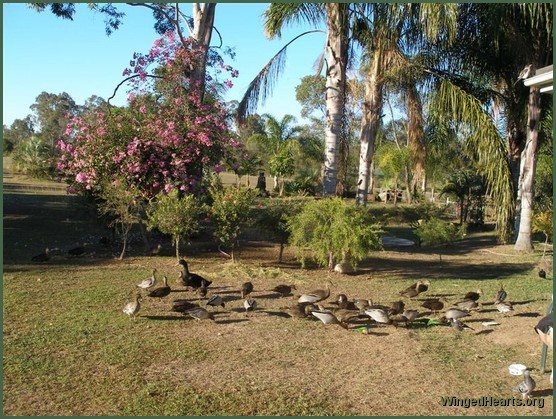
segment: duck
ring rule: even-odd
[[[495,304],[498,304],[504,301],[507,297],[507,293],[504,289],[503,287],[503,283],[501,281],[500,285],[500,289],[497,293],[495,299]]]
[[[157,269],[153,269],[152,271],[152,275],[151,277],[144,280],[138,284],[137,283],[137,287],[141,288],[146,290],[153,287],[156,283],[156,279],[155,274],[157,273]]]
[[[305,318],[310,315],[311,310],[316,309],[316,308],[313,304],[309,303],[296,303],[291,306],[286,308],[286,309],[289,313],[291,317],[298,318]]]
[[[540,341],[551,348],[553,347],[553,311],[540,320],[534,328],[535,331],[539,336]]]
[[[421,281],[420,284],[417,285],[416,289],[421,293],[428,291],[430,285],[430,281],[426,280],[425,281]]]
[[[326,290],[319,289],[315,290],[312,291],[306,294],[302,294],[298,300],[299,303],[316,303],[327,299],[330,295],[330,288],[328,283],[327,286]]]
[[[444,298],[439,298],[441,299],[430,299],[425,301],[421,306],[430,310],[434,312],[438,312],[442,310],[447,302]]]
[[[408,298],[412,298],[420,294],[421,293],[420,288],[420,286],[422,290],[423,285],[423,281],[418,281],[418,282],[407,288],[399,293],[400,295]]]
[[[127,303],[124,307],[122,311],[129,316],[130,320],[133,318],[134,321],[136,316],[140,310],[141,307],[140,302],[142,299],[141,295],[138,293],[136,293],[133,301]]]
[[[199,288],[203,286],[208,287],[212,282],[195,273],[190,273],[187,262],[183,259],[178,260],[178,265],[182,265],[182,270],[180,274],[180,281],[183,285],[187,287],[187,286],[191,287],[195,289]]]
[[[403,301],[395,301],[397,302],[393,302],[391,307],[388,312],[389,312],[389,315],[395,315],[400,314],[404,311],[405,307],[405,305]]]
[[[205,308],[199,307],[194,307],[190,309],[189,309],[184,312],[184,314],[188,315],[193,318],[200,321],[200,320],[204,320],[209,319],[213,321],[215,321],[214,315],[206,310]]]
[[[366,309],[365,308],[364,313],[371,318],[376,322],[382,324],[392,324],[397,327],[397,323],[390,318],[388,314],[388,310],[385,310],[381,308],[376,308],[378,307],[372,308],[370,307]]]
[[[509,302],[501,302],[497,304],[495,304],[495,305],[497,309],[500,313],[506,314],[513,310],[513,307],[511,303]]]
[[[162,249],[162,245],[160,243],[155,246],[150,248],[150,255],[153,256],[158,256],[160,253]]]
[[[454,304],[459,308],[464,310],[469,311],[478,307],[479,303],[478,304],[476,300],[466,299],[456,303]]]
[[[421,283],[421,281],[418,281],[405,289],[399,292],[400,295],[403,295],[405,292],[413,290],[417,290],[418,287]]]
[[[200,298],[204,298],[207,295],[208,289],[206,286],[202,286],[196,290]]]
[[[278,293],[285,297],[291,294],[292,290],[296,290],[297,289],[295,285],[289,285],[281,284],[276,286],[270,290],[277,293]]]
[[[449,320],[449,322],[454,329],[461,332],[461,331],[468,330],[475,330],[464,323],[457,319],[452,318],[452,319]]]
[[[248,281],[242,284],[241,293],[241,298],[243,298],[243,299],[253,291],[254,287],[252,283]]]
[[[546,279],[546,271],[544,269],[540,269],[538,272],[538,276],[543,279]]]
[[[68,250],[67,253],[70,256],[80,256],[84,254],[85,252],[85,247],[79,245],[75,247]]]
[[[405,309],[402,314],[402,317],[405,319],[406,325],[409,324],[413,323],[413,322],[420,314],[417,310],[411,309]]]
[[[210,297],[206,303],[206,306],[217,307],[215,306],[220,306],[223,308],[225,307],[225,303],[223,301],[222,297],[218,295],[214,295]]]
[[[348,298],[346,294],[342,293],[341,293],[336,296],[335,301],[331,302],[331,304],[335,304],[339,306],[345,305],[348,301]]]
[[[169,295],[171,291],[171,289],[168,285],[168,281],[166,276],[163,276],[163,281],[164,285],[149,292],[148,292],[147,296],[152,297],[160,298],[160,299]]]
[[[247,312],[252,312],[256,309],[256,305],[257,305],[255,300],[251,298],[246,298],[248,299],[245,299],[243,304],[246,311]]]
[[[530,368],[528,368],[523,371],[524,376],[524,380],[518,384],[513,390],[513,392],[521,394],[523,400],[530,397],[530,393],[534,390],[536,386],[536,382],[534,380],[531,376]]]
[[[456,308],[450,308],[445,312],[443,317],[447,320],[449,321],[453,319],[459,319],[465,317],[471,316],[470,312],[469,311]]]
[[[464,297],[464,300],[470,299],[471,300],[477,301],[483,293],[482,289],[479,289],[475,292],[471,291],[471,292],[466,293]]]
[[[360,316],[361,315],[359,311],[357,310],[350,309],[344,308],[338,308],[333,310],[333,312],[337,319],[341,322],[347,323],[348,322],[352,319]]]
[[[328,310],[314,310],[311,314],[315,317],[322,321],[325,325],[333,324],[337,324],[346,329],[348,328],[347,324],[339,320],[338,319],[335,314]]]
[[[371,301],[367,299],[357,299],[353,302],[355,306],[355,307],[361,311],[362,312],[367,308],[371,306]]]
[[[177,312],[185,313],[187,311],[194,308],[199,307],[199,305],[195,303],[191,303],[190,301],[183,299],[173,300],[172,305],[170,311]]]
[[[31,258],[31,261],[40,263],[48,261],[50,258],[50,249],[47,247],[44,252],[36,255]]]

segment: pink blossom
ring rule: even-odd
[[[86,183],[89,179],[89,177],[85,174],[81,172],[76,175],[75,180],[79,183]]]
[[[140,110],[140,112],[144,114],[145,112],[146,114],[146,108],[145,106],[141,106],[139,110]]]
[[[224,83],[226,87],[231,88],[233,87],[233,83],[229,80],[226,80]]]

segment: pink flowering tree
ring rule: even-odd
[[[205,76],[206,87],[205,94],[201,95],[188,74],[188,69],[193,68],[200,55],[192,43],[184,45],[171,32],[155,42],[148,54],[135,54],[124,74],[126,80],[132,84],[127,108],[113,108],[107,113],[98,112],[86,121],[77,116],[70,122],[66,132],[72,140],[59,142],[60,156],[57,167],[67,178],[74,188],[95,191],[102,183],[103,179],[121,179],[130,187],[140,191],[142,198],[149,200],[161,192],[169,192],[176,189],[186,193],[198,191],[204,171],[220,167],[220,162],[239,145],[226,123],[227,110],[216,94],[217,86],[233,86],[230,79],[221,80],[223,74],[230,78],[237,77],[237,72],[218,59],[213,60]]]

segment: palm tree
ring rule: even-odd
[[[419,79],[413,76],[407,83],[409,71],[400,71],[408,67],[408,57],[414,55],[425,39],[439,39],[452,40],[455,27],[456,5],[426,4],[368,4],[359,8],[360,12],[358,39],[365,51],[368,61],[364,108],[360,136],[361,148],[358,185],[357,202],[366,203],[370,180],[370,170],[376,137],[381,117],[387,69],[392,73],[391,77],[398,80],[397,87],[406,86],[408,105],[408,112],[410,119],[408,138],[410,142],[410,147],[414,152],[414,179],[424,183],[424,133],[419,96],[415,86]],[[398,74],[392,71],[398,69]]]
[[[270,165],[270,173],[273,177],[275,190],[279,185],[279,178],[281,178],[282,187],[280,189],[280,195],[283,195],[283,177],[293,174],[293,157],[292,153],[296,145],[301,128],[295,124],[297,119],[294,116],[287,114],[279,121],[273,116],[269,114],[263,114],[262,118],[264,122],[265,133],[253,135],[248,141],[255,142],[259,145],[259,150],[264,150],[264,154],[268,155],[267,163]]]
[[[327,40],[325,49],[327,65],[326,70],[326,107],[325,150],[323,172],[323,195],[331,195],[335,193],[338,173],[339,157],[339,148],[343,121],[349,36],[348,13],[350,5],[346,3],[303,3],[299,4],[287,3],[272,3],[265,12],[265,31],[268,37],[272,38],[281,36],[281,29],[286,24],[303,20],[311,24],[316,25],[325,20],[327,29]],[[306,34],[320,31],[308,31],[295,38],[279,51],[259,73],[251,83],[238,107],[238,119],[240,123],[244,117],[253,112],[258,102],[260,96],[264,99],[271,90],[273,82],[279,74],[283,67],[286,48],[299,37]]]
[[[514,223],[519,234],[515,247],[523,250],[532,248],[530,225],[534,179],[537,145],[534,121],[538,121],[540,103],[534,89],[528,99],[528,90],[517,79],[521,69],[527,64],[531,64],[533,69],[549,64],[552,56],[552,5],[541,3],[523,4],[461,4],[460,32],[456,46],[451,52],[458,62],[462,75],[469,75],[489,86],[491,91],[484,89],[473,94],[483,106],[483,113],[490,112],[491,123],[498,129],[489,128],[490,136],[474,137],[473,141],[481,157],[488,182],[497,204],[497,228],[500,241],[507,242],[511,240]],[[466,86],[459,82],[459,88],[471,94],[469,77]],[[477,128],[477,121],[467,121]],[[494,143],[497,151],[491,154]],[[527,111],[528,106],[530,113],[527,122]],[[534,127],[528,133],[527,126]],[[526,225],[520,226],[522,220]],[[503,132],[504,138],[498,133]]]

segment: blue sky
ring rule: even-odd
[[[90,11],[85,4],[77,5],[77,12],[73,21],[57,18],[48,11],[37,13],[25,4],[3,3],[3,124],[9,126],[16,118],[23,118],[31,113],[30,107],[41,92],[56,93],[66,92],[81,106],[87,98],[94,94],[105,99],[111,96],[116,85],[123,79],[122,72],[127,66],[134,52],[147,52],[158,35],[154,32],[151,12],[147,8],[117,5],[126,14],[123,25],[110,36],[106,36],[103,16]],[[235,47],[236,61],[226,61],[239,71],[239,78],[234,80],[234,86],[227,94],[226,100],[240,99],[249,83],[267,61],[284,45],[291,39],[309,28],[305,26],[293,26],[284,30],[280,40],[267,40],[264,36],[261,16],[268,4],[262,3],[219,3],[216,9],[215,25],[221,34],[224,46]],[[285,70],[275,86],[274,92],[264,107],[259,106],[258,113],[268,112],[279,118],[288,113],[300,118],[300,107],[295,98],[295,88],[301,77],[314,73],[314,64],[324,49],[325,34],[315,33],[301,38],[288,48],[287,62]],[[111,103],[124,106],[126,98],[126,89],[122,86]],[[191,10],[191,4],[182,4],[182,9],[187,15]],[[214,35],[212,44],[218,43],[218,37]]]

